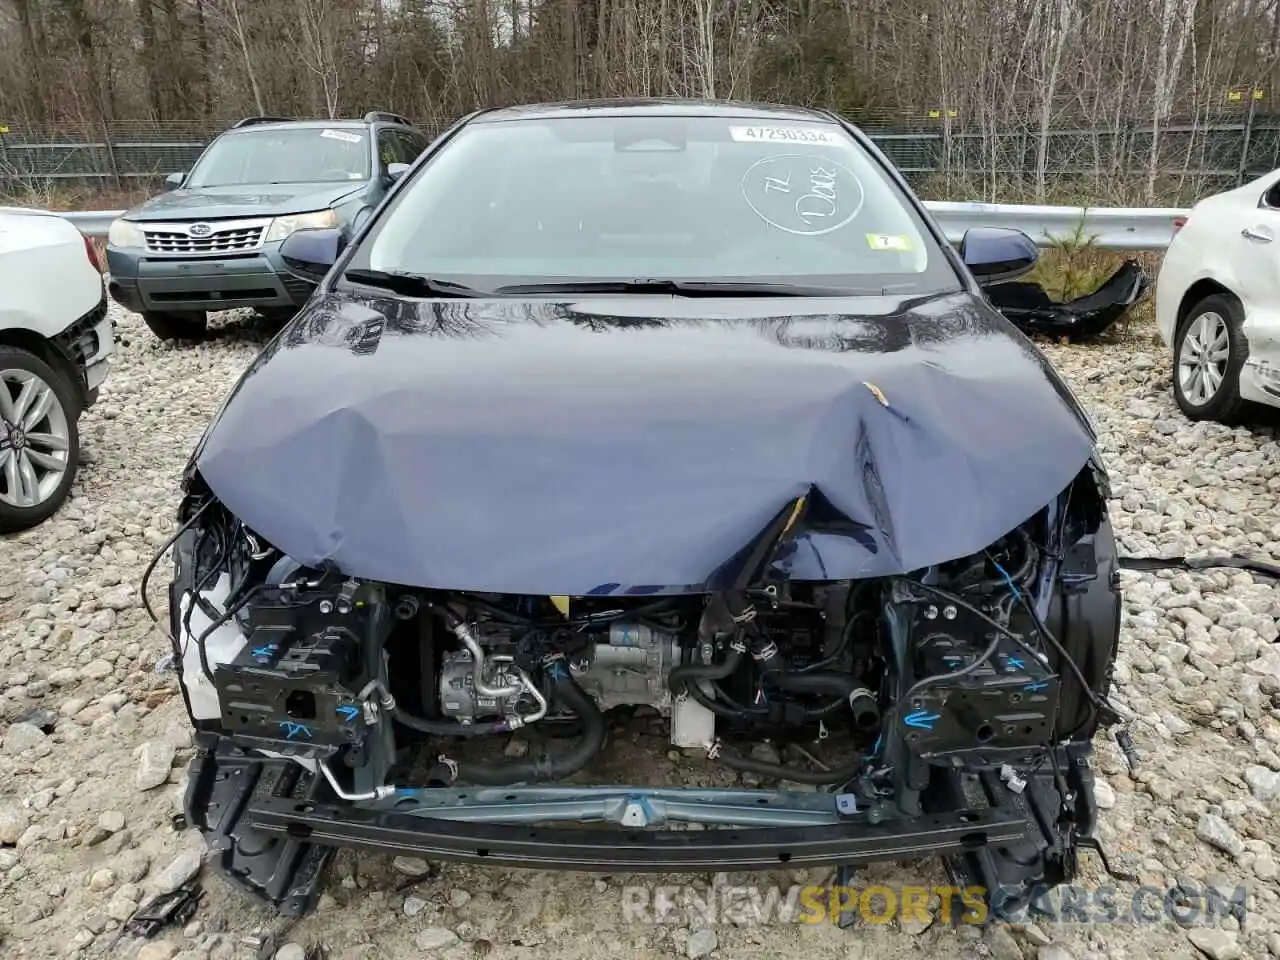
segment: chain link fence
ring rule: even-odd
[[[1164,205],[1185,205],[1280,166],[1280,114],[1255,114],[1251,111],[1236,116],[1167,122],[1156,136],[1149,121],[1112,121],[1096,127],[1077,123],[1041,130],[1038,121],[1025,115],[1000,124],[964,122],[945,111],[932,111],[938,115],[897,121],[887,115],[855,119],[924,196],[933,199],[1015,201],[1139,203],[1149,191]],[[0,194],[53,193],[61,186],[90,189],[150,189],[169,173],[190,169],[206,144],[225,127],[193,122],[115,122],[107,124],[26,125],[0,122]],[[430,136],[441,132],[452,121],[434,117],[417,123]]]

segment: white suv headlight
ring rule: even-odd
[[[338,215],[332,208],[319,211],[296,214],[275,218],[267,231],[264,242],[281,241],[295,231],[303,229],[332,228],[338,226]]]
[[[142,232],[137,223],[121,219],[116,219],[110,225],[108,235],[108,244],[118,248],[145,248],[145,240]]]

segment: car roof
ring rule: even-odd
[[[336,129],[366,129],[376,123],[398,127],[404,125],[383,119],[366,121],[357,119],[323,120],[308,120],[265,121],[227,129],[223,134],[240,133],[251,131],[285,128]]]
[[[487,123],[520,120],[599,116],[697,116],[784,121],[836,122],[828,112],[786,105],[720,100],[675,98],[617,98],[611,99],[577,100],[512,106],[485,111],[475,116],[471,123]]]

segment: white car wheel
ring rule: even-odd
[[[1238,417],[1245,405],[1239,394],[1239,376],[1248,352],[1248,343],[1241,330],[1242,311],[1237,300],[1227,295],[1215,294],[1194,305],[1179,325],[1174,341],[1173,387],[1176,401],[1184,413],[1192,419],[1231,423]]]
[[[1180,347],[1177,374],[1182,391],[1189,402],[1201,407],[1208,404],[1217,394],[1225,378],[1230,357],[1230,339],[1226,320],[1216,311],[1205,311],[1186,327]]]

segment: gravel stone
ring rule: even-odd
[[[135,784],[139,790],[150,790],[166,782],[170,774],[176,751],[172,744],[161,740],[146,742],[142,747],[139,756],[139,763],[135,779]]]
[[[47,738],[45,733],[37,726],[31,723],[19,722],[11,725],[5,735],[3,741],[3,753],[10,755],[18,755],[30,749],[38,747],[44,744]]]
[[[99,659],[95,659],[86,664],[83,668],[81,672],[86,679],[93,680],[102,680],[110,676],[113,672],[113,668],[111,664],[105,660]]]
[[[1195,928],[1188,931],[1187,937],[1194,946],[1212,960],[1237,960],[1243,955],[1237,940],[1237,934],[1229,931],[1207,928]]]
[[[129,919],[137,909],[141,895],[137,887],[130,883],[126,883],[119,887],[112,895],[106,906],[106,912],[109,917],[119,922],[123,922]]]
[[[1116,795],[1114,790],[1108,782],[1099,776],[1094,783],[1094,790],[1095,802],[1100,809],[1107,810],[1113,808],[1116,802]]]
[[[459,943],[459,937],[451,929],[439,927],[431,927],[418,932],[414,938],[414,945],[420,950],[426,951],[439,950],[450,947]]]
[[[404,856],[398,856],[393,859],[393,866],[396,871],[406,876],[416,877],[429,873],[430,867],[427,861],[420,858]]]
[[[986,931],[985,942],[993,960],[1023,960],[1023,954],[1016,940],[1006,925],[993,925]]]
[[[459,888],[455,888],[450,892],[449,899],[450,906],[456,909],[464,907],[473,897],[467,890]]]
[[[12,845],[17,843],[19,839],[27,829],[30,823],[29,815],[18,804],[6,803],[0,805],[0,845]]]
[[[1199,818],[1196,828],[1196,834],[1200,839],[1222,851],[1238,858],[1244,849],[1243,841],[1237,832],[1229,826],[1227,822],[1217,815],[1206,813]]]
[[[1280,798],[1280,773],[1259,765],[1254,765],[1247,768],[1244,773],[1244,778],[1251,792],[1257,799],[1265,802]]]
[[[203,860],[203,851],[196,849],[189,849],[183,851],[153,878],[151,885],[156,895],[173,892],[193,877],[199,870]]]
[[[275,960],[305,960],[306,952],[302,946],[296,943],[291,942],[283,945],[275,952]]]
[[[116,877],[113,871],[107,867],[94,872],[90,877],[88,885],[89,889],[96,892],[103,892],[113,887],[116,881]]]
[[[718,947],[718,940],[716,932],[709,928],[701,928],[690,933],[685,948],[686,956],[690,958],[699,958],[707,956]]]

